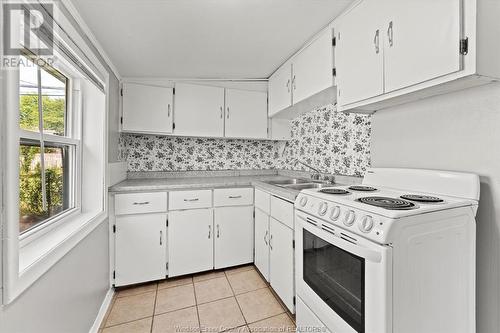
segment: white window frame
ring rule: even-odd
[[[81,197],[81,212],[66,219],[64,223],[54,223],[36,233],[37,237],[27,241],[23,247],[19,238],[19,139],[19,92],[18,88],[19,80],[18,72],[12,68],[5,70],[0,66],[2,77],[0,81],[0,203],[0,255],[1,259],[0,276],[0,297],[3,305],[11,303],[55,265],[87,236],[107,221],[108,213],[107,188],[109,176],[107,171],[108,149],[108,139],[107,134],[110,91],[109,87],[110,77],[109,69],[106,64],[96,53],[79,26],[74,25],[72,19],[77,13],[72,6],[68,12],[69,1],[54,2],[54,17],[57,22],[54,28],[54,37],[63,48],[55,47],[56,68],[67,66],[79,74],[80,80],[73,81],[74,102],[81,108],[80,128],[82,165],[78,182],[82,184]],[[0,18],[4,8],[0,5]],[[4,32],[0,23],[0,33]],[[0,43],[0,52],[4,44]],[[71,54],[66,57],[68,49]],[[74,65],[75,58],[79,63]]]
[[[67,209],[62,212],[43,221],[19,235],[20,247],[22,248],[43,235],[81,213],[81,171],[82,165],[81,134],[81,107],[80,92],[75,87],[78,80],[73,78],[77,74],[67,66],[59,64],[58,68],[52,67],[50,68],[57,71],[67,79],[66,84],[66,109],[65,136],[61,136],[43,133],[42,127],[40,133],[19,128],[19,143],[24,139],[29,141],[50,143],[63,145],[72,147],[71,160],[69,169],[70,175],[68,178],[70,182],[69,189],[70,201],[73,207]],[[28,56],[24,56],[29,61],[33,61]],[[45,70],[42,66],[39,70]],[[33,62],[32,65],[36,66]]]

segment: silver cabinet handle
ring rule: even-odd
[[[218,223],[217,225],[217,238],[221,237],[220,236],[220,227]]]
[[[238,199],[243,197],[240,195],[236,196],[230,196],[227,198],[232,199]]]
[[[227,119],[229,119],[229,111],[230,111],[229,107],[227,107]]]
[[[272,233],[270,236],[269,243],[270,249],[273,250],[272,241],[273,237]]]
[[[220,118],[223,119],[223,108],[221,105],[220,110]]]
[[[167,115],[170,119],[171,110],[171,106],[172,105],[168,104],[168,110]]]
[[[296,76],[294,75],[292,79],[292,89],[295,90],[296,90]]]
[[[288,79],[286,85],[288,93],[289,91],[290,93],[290,79]]]
[[[163,239],[162,234],[162,230],[160,230],[160,247],[162,244],[162,237]]]
[[[211,225],[207,226],[209,227],[208,238],[209,240],[211,237],[211,230],[212,226]]]
[[[379,40],[380,31],[377,28],[374,39],[375,50],[376,54],[378,54],[380,50],[379,43],[380,38]]]
[[[392,47],[393,45],[393,21],[390,21],[389,24],[387,31],[388,40],[389,42],[389,46]]]
[[[267,239],[266,239],[268,235],[268,231],[266,229],[266,232],[264,236],[264,241],[267,246],[268,244]]]
[[[191,199],[184,199],[184,202],[194,202],[199,201],[199,198],[195,198]]]
[[[144,201],[146,202],[134,202],[133,205],[146,205],[150,203],[149,201]]]

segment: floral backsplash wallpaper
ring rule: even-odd
[[[295,162],[296,158],[326,173],[361,176],[370,164],[370,149],[371,121],[369,115],[336,113],[334,105],[328,105],[302,115],[292,121],[292,138],[287,142],[253,140],[171,137],[128,134],[121,134],[119,150],[120,160],[128,162],[128,171],[166,171],[252,169],[279,169],[308,170]]]

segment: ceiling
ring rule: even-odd
[[[309,39],[342,12],[353,1],[349,0],[74,0],[73,3],[122,77],[214,78],[266,78]]]

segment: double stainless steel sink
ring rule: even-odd
[[[317,181],[309,179],[299,178],[293,178],[295,179],[280,180],[276,180],[266,181],[266,183],[288,189],[293,190],[299,191],[305,189],[318,189],[326,187],[330,187],[334,184],[323,182]]]

